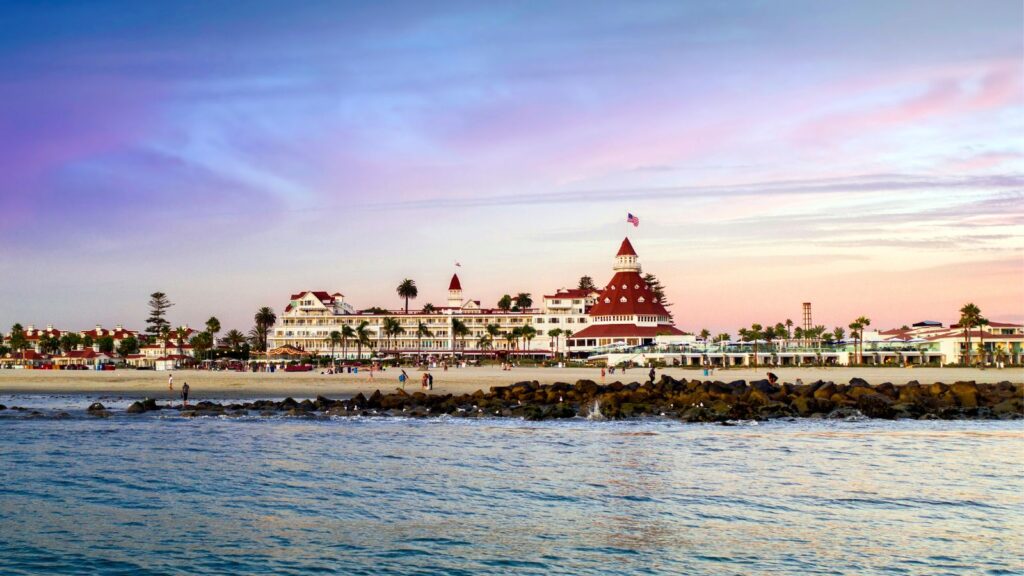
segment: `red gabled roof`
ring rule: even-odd
[[[620,247],[616,256],[625,256],[623,255],[635,256],[637,255],[627,236],[623,241]]]
[[[666,325],[652,326],[638,326],[631,324],[596,324],[588,327],[572,335],[569,339],[586,338],[642,337],[654,337],[660,335],[684,335],[684,332],[673,326]]]
[[[600,293],[595,304],[588,313],[592,316],[625,315],[651,315],[668,317],[669,313],[662,304],[657,302],[657,298],[637,271],[622,271],[615,274],[612,279]]]
[[[448,290],[462,290],[461,284],[457,274],[453,274]]]

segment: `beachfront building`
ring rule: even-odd
[[[483,307],[480,300],[465,298],[460,278],[455,273],[448,284],[446,305],[417,310],[372,310],[356,311],[352,306],[339,301],[340,293],[308,291],[293,295],[290,303],[278,319],[268,339],[268,348],[290,347],[312,353],[346,359],[367,359],[380,356],[473,357],[504,355],[546,357],[552,354],[538,327],[533,338],[505,337],[518,329],[533,325],[539,309],[504,309]],[[331,332],[344,334],[346,326],[354,333],[361,331],[366,335],[361,345],[357,335],[332,344]]]
[[[568,340],[569,352],[578,355],[582,355],[613,351],[621,348],[680,344],[685,341],[686,334],[674,326],[672,318],[660,298],[642,277],[638,256],[629,239],[624,238],[614,260],[613,277],[594,298],[594,303],[588,312],[588,326],[574,333]]]
[[[538,332],[548,343],[549,348],[556,354],[568,351],[567,341],[577,333],[590,326],[590,311],[600,294],[599,290],[581,289],[570,289],[562,287],[551,294],[543,295],[541,308],[534,318],[534,324]]]

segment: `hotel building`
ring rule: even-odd
[[[450,281],[446,306],[416,311],[357,312],[340,293],[309,291],[294,294],[273,329],[269,341],[269,348],[292,347],[316,354],[331,355],[330,333],[349,325],[354,329],[364,323],[371,343],[360,351],[355,340],[350,338],[347,346],[334,346],[333,356],[352,359],[374,355],[492,356],[505,355],[545,358],[563,353],[584,354],[605,345],[645,345],[682,336],[682,332],[673,326],[668,313],[641,277],[637,256],[629,240],[625,238],[616,257],[613,280],[603,290],[560,289],[542,297],[540,307],[506,310],[484,307],[479,300],[465,299],[459,275],[453,275]],[[527,339],[515,339],[510,336],[515,329],[533,328],[533,336]],[[402,329],[396,334],[386,334],[385,319],[394,319]]]

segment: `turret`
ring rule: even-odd
[[[461,308],[463,304],[462,287],[457,274],[453,274],[448,290],[448,306],[451,307]]]
[[[641,269],[639,264],[637,255],[627,236],[623,241],[617,254],[615,260],[615,264],[613,268],[616,272],[625,271],[640,273]]]

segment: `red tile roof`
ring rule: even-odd
[[[457,274],[453,274],[448,290],[462,290],[461,284]]]
[[[660,335],[684,335],[685,333],[677,328],[668,325],[650,326],[638,326],[631,324],[595,324],[573,334],[570,339],[589,338],[639,337],[654,337]]]
[[[614,275],[612,279],[600,294],[595,304],[589,311],[590,316],[632,315],[650,315],[668,317],[669,313],[662,304],[657,302],[657,298],[637,271],[620,271]]]
[[[635,256],[637,255],[627,236],[623,241],[620,247],[616,256],[625,256],[623,255]]]

